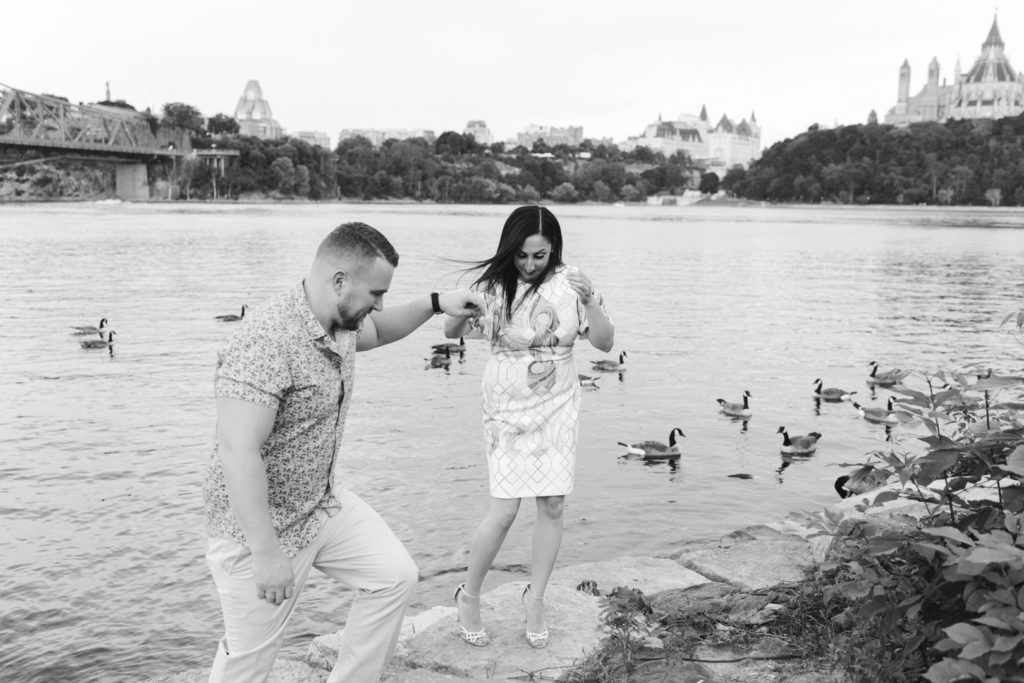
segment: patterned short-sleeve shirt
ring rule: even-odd
[[[275,424],[260,451],[267,475],[269,512],[282,549],[289,558],[314,540],[321,527],[316,511],[323,510],[331,517],[341,509],[335,493],[335,467],[352,390],[357,332],[340,330],[332,340],[309,307],[302,282],[295,288],[268,301],[249,313],[219,351],[215,379],[215,395],[243,400],[276,410]],[[230,507],[218,445],[214,446],[205,474],[203,486],[208,536],[246,543],[243,532]]]

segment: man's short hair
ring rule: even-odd
[[[331,232],[322,242],[317,252],[318,256],[328,251],[338,254],[354,255],[361,259],[368,260],[376,258],[383,258],[393,267],[398,267],[399,255],[392,245],[384,235],[374,228],[362,222],[349,222],[340,225]]]

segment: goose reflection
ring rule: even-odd
[[[780,485],[783,481],[783,472],[795,462],[802,462],[810,460],[812,456],[810,455],[787,454],[782,456],[781,459],[780,465],[776,470],[776,480]]]
[[[677,472],[679,468],[679,459],[654,460],[648,459],[643,459],[643,464],[648,467],[656,467],[661,468],[664,464],[671,473]]]

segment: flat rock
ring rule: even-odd
[[[486,679],[473,679],[451,675],[423,669],[402,669],[394,672],[386,673],[381,680],[390,683],[443,683],[453,681],[458,681],[462,683],[469,681],[475,682],[478,681],[482,682]]]
[[[774,610],[766,609],[769,603],[769,597],[762,595],[750,595],[729,584],[714,582],[688,588],[667,590],[648,597],[653,607],[675,619],[684,619],[694,616],[711,619],[720,622],[747,625],[759,625],[774,619]]]
[[[465,678],[504,679],[536,673],[555,678],[568,671],[587,654],[598,649],[601,636],[599,615],[601,604],[600,598],[560,585],[549,585],[545,597],[547,623],[550,633],[549,646],[543,649],[533,649],[525,639],[525,617],[521,597],[526,582],[511,582],[482,595],[482,618],[490,636],[490,643],[484,647],[472,647],[459,638],[454,606],[448,616],[435,622],[406,641],[396,660],[407,668],[427,669]]]
[[[606,595],[617,586],[639,589],[646,595],[677,588],[684,588],[709,582],[708,578],[691,570],[668,558],[632,557],[624,557],[601,562],[585,563],[556,569],[553,573],[549,585],[557,585],[575,589],[579,583],[586,580],[593,581],[602,595]]]
[[[301,661],[278,658],[266,683],[321,683],[327,680],[330,671],[313,667]],[[155,678],[146,679],[141,683],[207,683],[210,673],[209,667],[206,667]],[[408,683],[412,683],[411,679]]]
[[[739,530],[722,537],[716,542],[708,542],[689,544],[669,556],[681,565],[713,580],[728,583],[749,591],[754,591],[783,583],[803,580],[803,569],[813,565],[812,550],[810,544],[802,538],[773,529],[765,525],[758,525]]]

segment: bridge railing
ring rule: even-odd
[[[190,148],[187,136],[178,131],[170,135],[165,131],[154,131],[147,116],[134,110],[98,105],[73,104],[60,97],[30,93],[0,84],[0,143],[28,147],[43,147],[121,153],[169,156],[187,153]]]

